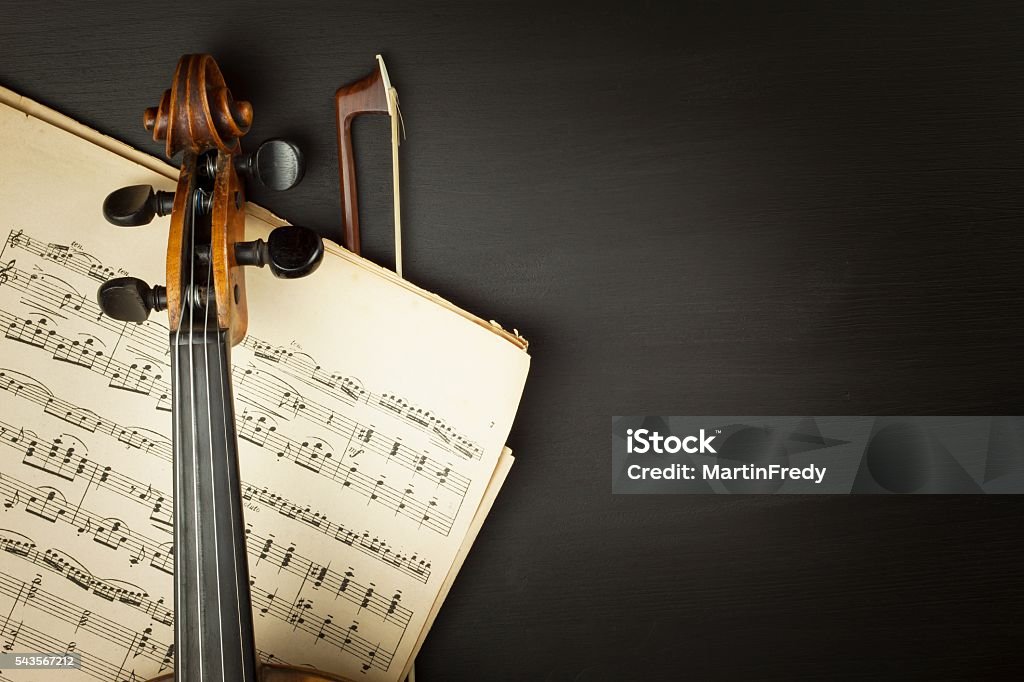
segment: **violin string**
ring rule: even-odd
[[[209,342],[210,290],[212,284],[212,223],[210,229],[211,249],[207,264],[207,272],[204,281],[204,292],[202,297],[203,313],[203,352],[206,406],[207,410],[207,419],[209,462],[209,484],[212,507],[214,545],[213,550],[215,570],[214,581],[216,586],[218,623],[217,631],[220,641],[221,679],[225,679],[227,672],[225,656],[223,608],[220,578],[220,548],[216,546],[219,541],[217,499],[213,439],[212,408],[210,392],[211,382],[209,368],[209,355],[211,347]],[[197,465],[196,472],[200,471]]]
[[[176,356],[173,366],[174,370],[173,385],[174,394],[173,398],[174,429],[173,433],[176,439],[173,459],[175,483],[175,500],[184,500],[182,475],[183,471],[181,460],[180,444],[181,424],[180,383],[180,344],[183,322],[179,304],[178,317],[176,321],[174,345],[171,350]],[[175,642],[179,644],[175,649],[175,680],[180,680],[179,672],[181,659],[181,645],[184,635],[184,618],[179,615],[184,613],[183,608],[183,593],[180,573],[176,571],[175,576],[174,606],[175,612]],[[180,564],[184,557],[184,553],[175,551],[175,563]],[[180,525],[175,532],[175,546],[180,536]],[[175,516],[182,512],[175,508]],[[174,282],[168,282],[168,286],[174,286]]]
[[[235,498],[230,498],[229,509],[231,528],[233,576],[235,582],[234,589],[234,597],[239,634],[239,649],[241,664],[242,680],[247,682],[251,678],[246,669],[249,662],[245,645],[246,641],[243,631],[243,616],[241,600],[242,587],[238,580],[241,575],[238,563],[239,554],[237,545],[238,539],[235,531],[243,526],[236,517],[239,511]],[[225,383],[227,372],[219,347],[216,358],[221,391],[220,395],[226,404],[225,413],[234,418],[233,409],[227,409],[227,401],[231,400],[230,389]],[[238,490],[240,486],[237,480],[238,473],[236,456],[227,460],[226,473],[229,490]],[[236,452],[237,448],[230,442],[229,432],[230,422],[226,419],[222,431],[225,446],[224,453]],[[207,278],[211,277],[212,260]],[[225,346],[225,353],[228,352],[229,346]],[[213,436],[211,431],[211,445]],[[245,608],[252,608],[248,604]]]
[[[195,269],[194,264],[196,240],[196,198],[194,190],[190,200],[190,233],[191,247],[189,253],[190,268],[188,294],[185,298],[189,309],[188,347],[190,388],[189,395],[191,419],[191,436],[193,472],[193,515],[194,519],[193,532],[195,539],[195,570],[198,579],[200,575],[201,560],[199,536],[200,531],[199,520],[199,492],[198,469],[194,466],[198,461],[196,437],[197,433],[194,361],[193,355],[194,339],[194,317]],[[196,591],[196,612],[200,645],[197,649],[200,675],[203,676],[203,625],[201,595],[197,580]]]

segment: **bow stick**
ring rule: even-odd
[[[343,245],[354,253],[359,254],[361,249],[356,173],[351,131],[352,123],[356,117],[365,114],[387,114],[391,120],[392,164],[394,211],[395,267],[397,274],[402,275],[401,221],[398,150],[400,138],[404,138],[404,125],[398,105],[398,93],[391,83],[382,56],[378,54],[376,69],[365,77],[339,88],[335,96],[338,131],[339,167],[341,186]]]

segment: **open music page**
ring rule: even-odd
[[[248,269],[249,330],[243,343],[231,350],[257,649],[262,659],[325,670],[357,680],[390,681],[401,679],[512,461],[503,450],[530,363],[522,342],[340,249],[330,247],[320,270],[304,280],[277,280],[265,269]],[[107,278],[130,274],[157,285],[164,282],[167,218],[138,229],[119,229],[106,224],[99,209],[106,194],[124,185],[143,184],[174,190],[173,169],[75,126],[52,112],[14,100],[8,91],[0,108],[0,551],[0,644],[5,652],[79,652],[80,671],[2,670],[0,680],[143,680],[169,671],[173,661],[171,405],[167,315],[156,313],[144,324],[117,322],[99,314],[95,288]],[[264,235],[278,222],[255,207],[247,227],[249,239]]]

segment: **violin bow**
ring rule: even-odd
[[[405,136],[404,122],[399,108],[397,91],[391,83],[382,55],[376,54],[377,68],[363,78],[345,85],[336,91],[335,100],[338,131],[338,155],[342,212],[343,246],[359,256],[361,250],[356,173],[351,128],[354,119],[363,114],[388,114],[391,125],[392,177],[393,187],[395,270],[399,276],[403,277],[402,260],[401,215],[398,148]],[[405,682],[415,682],[415,666],[413,661]]]
[[[395,271],[402,277],[401,219],[398,147],[405,136],[404,125],[398,103],[398,93],[391,83],[382,55],[376,55],[377,67],[365,77],[339,88],[335,94],[336,114],[338,130],[338,152],[341,187],[343,246],[358,255],[361,250],[356,172],[351,130],[354,119],[362,114],[387,114],[391,121],[392,176],[393,186],[395,261]]]

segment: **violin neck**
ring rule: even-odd
[[[257,682],[245,530],[243,519],[227,333],[218,329],[215,320],[209,329],[171,331],[170,343],[173,381],[174,481],[175,681]]]

